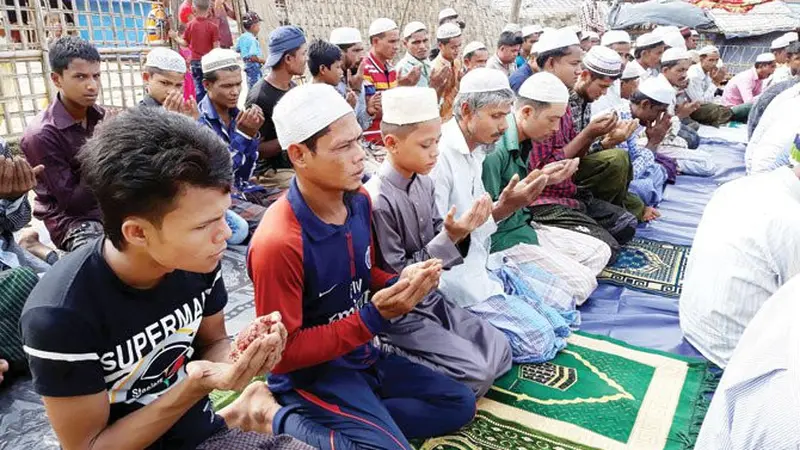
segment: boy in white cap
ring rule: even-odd
[[[489,58],[489,54],[488,50],[484,44],[474,40],[465,46],[463,52],[463,72],[464,74],[474,69],[481,67],[485,67]]]
[[[332,30],[330,37],[330,42],[339,47],[343,54],[342,62],[343,76],[336,86],[337,91],[346,98],[349,92],[354,92],[358,98],[354,109],[359,123],[364,131],[372,125],[372,118],[367,111],[367,105],[364,84],[364,71],[367,61],[363,56],[365,50],[360,31],[355,28],[343,27]]]
[[[499,223],[497,231],[492,236],[492,252],[500,252],[513,248],[524,249],[528,258],[544,269],[565,281],[577,304],[582,304],[597,286],[596,276],[607,264],[611,255],[610,247],[599,239],[570,230],[535,224],[527,208],[520,208],[509,217]],[[546,71],[529,77],[518,94],[513,113],[507,116],[507,130],[484,160],[482,168],[483,185],[493,199],[498,199],[503,190],[514,177],[525,179],[529,174],[527,162],[532,142],[546,140],[558,130],[560,118],[566,113],[569,91],[558,78]],[[548,167],[548,184],[556,184],[573,175],[578,166],[578,159],[555,162]],[[586,217],[586,221],[593,223],[592,219]]]
[[[522,27],[522,35],[523,41],[520,50],[520,52],[516,59],[516,64],[518,69],[525,65],[525,63],[529,60],[533,46],[538,40],[543,31],[542,27],[538,25],[531,25]]]
[[[359,141],[362,132],[349,105],[331,86],[310,83],[291,90],[276,106],[274,117],[281,145],[285,147],[297,173],[287,194],[270,207],[253,239],[248,256],[248,271],[254,284],[256,311],[280,311],[288,336],[284,357],[269,375],[269,387],[283,407],[271,422],[274,433],[287,433],[319,449],[371,447],[411,449],[407,439],[449,434],[469,423],[475,411],[475,395],[467,386],[400,356],[386,354],[372,344],[375,336],[385,330],[390,320],[406,315],[438,284],[442,263],[432,259],[405,267],[399,276],[382,270],[376,263],[372,239],[370,195],[361,187],[365,155]]]
[[[548,361],[565,346],[570,325],[577,322],[576,300],[565,282],[530,260],[529,246],[517,246],[490,255],[489,239],[497,229],[497,223],[509,218],[514,212],[530,203],[548,182],[548,176],[536,171],[523,179],[514,176],[493,205],[490,217],[470,234],[469,250],[462,263],[443,273],[440,289],[451,300],[488,321],[508,336],[514,361],[519,363]],[[492,68],[474,69],[462,78],[456,102],[455,118],[443,125],[439,148],[441,152],[431,176],[435,183],[435,205],[440,216],[447,216],[455,206],[454,219],[460,221],[486,194],[482,179],[482,167],[485,151],[501,138],[507,127],[506,117],[510,111],[514,96],[503,73]]]
[[[199,116],[197,108],[197,103],[194,98],[183,99],[183,89],[187,67],[186,62],[182,56],[173,50],[162,47],[155,47],[148,54],[144,65],[145,71],[142,75],[143,80],[146,84],[146,95],[139,105],[157,107],[162,106],[167,110],[184,114],[196,120]]]
[[[652,76],[657,76],[659,73],[658,68],[660,64],[661,57],[666,48],[662,37],[652,33],[646,33],[636,38],[634,53],[635,60],[628,63],[636,65],[645,70],[645,74],[640,78],[643,81]]]
[[[251,181],[258,157],[258,147],[260,140],[259,129],[264,121],[263,113],[257,105],[253,105],[243,112],[238,109],[237,104],[243,80],[240,55],[231,49],[218,49],[211,50],[201,61],[204,78],[204,85],[207,94],[198,105],[199,115],[198,123],[211,129],[228,145],[232,160],[233,177],[232,202],[231,210],[247,221],[250,231],[254,231],[263,216],[265,209],[272,201],[276,191],[269,191],[264,187]]]
[[[619,30],[610,30],[604,34],[601,40],[601,45],[615,51],[620,56],[622,64],[622,76],[620,80],[615,80],[605,94],[591,104],[591,114],[595,116],[613,107],[617,107],[623,103],[623,98],[621,94],[621,86],[625,78],[626,70],[629,66],[628,62],[631,55],[631,39],[627,32]],[[636,73],[635,77],[628,77],[638,79],[643,71],[637,63],[636,65],[630,65],[631,69],[628,73],[628,75]]]
[[[434,71],[445,76],[442,84],[438,87],[434,86],[437,90],[440,101],[440,114],[443,121],[446,121],[452,118],[453,108],[453,102],[458,90],[458,85],[462,71],[461,60],[459,59],[462,43],[462,30],[456,25],[452,23],[448,23],[438,27],[436,35],[439,53],[432,63]]]
[[[733,119],[742,122],[746,122],[749,111],[755,98],[760,95],[765,82],[774,72],[776,67],[774,54],[770,53],[764,53],[757,56],[754,67],[739,73],[728,82],[723,92],[722,101],[723,104],[732,108],[734,113]]]
[[[470,234],[488,218],[493,205],[488,197],[482,197],[457,221],[452,210],[442,219],[435,205],[434,182],[427,176],[436,164],[441,125],[436,93],[430,88],[401,87],[389,91],[383,96],[384,110],[382,132],[387,148],[387,157],[379,171],[365,186],[372,198],[374,234],[376,238],[378,266],[387,271],[401,272],[406,266],[430,258],[441,259],[444,270],[462,263],[470,247]],[[495,380],[511,368],[511,351],[505,336],[487,322],[459,307],[436,289],[408,314],[392,321],[382,335],[386,351],[395,352],[434,369],[470,386],[479,398],[488,391]],[[404,220],[411,216],[420,220]]]
[[[523,41],[519,35],[511,31],[503,31],[498,40],[496,53],[491,56],[487,62],[486,67],[493,69],[502,71],[508,78],[516,69],[516,59]]]

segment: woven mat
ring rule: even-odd
[[[717,381],[706,362],[631,346],[608,338],[584,334],[575,334],[570,338],[568,347],[549,363],[518,365],[498,381],[486,397],[480,401],[476,419],[456,435],[430,439],[417,447],[421,450],[508,449],[530,450],[539,449],[649,449],[686,449],[692,447],[708,407],[707,393],[713,390]]]
[[[613,284],[662,296],[679,297],[682,291],[683,278],[691,247],[664,242],[639,238],[635,238],[623,247],[616,262],[602,271],[598,278],[599,282]]]

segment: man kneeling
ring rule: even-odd
[[[224,219],[229,206],[232,178],[231,161],[226,145],[209,130],[199,128],[189,118],[160,109],[135,108],[101,126],[79,155],[83,176],[96,196],[102,211],[105,237],[75,251],[50,270],[31,293],[20,320],[36,391],[42,395],[49,418],[63,449],[106,448],[237,449],[308,449],[306,445],[286,436],[277,437],[227,428],[242,426],[266,431],[278,407],[263,384],[255,384],[247,389],[241,400],[215,415],[207,395],[214,389],[241,390],[253,377],[270,371],[279,361],[287,336],[278,314],[270,316],[271,325],[249,345],[235,363],[229,357],[231,347],[225,327],[223,309],[227,301],[219,264],[231,233]]]

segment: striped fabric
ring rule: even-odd
[[[0,359],[6,359],[12,367],[23,364],[26,360],[23,348],[19,324],[19,319],[28,296],[38,281],[38,277],[32,269],[25,267],[21,267],[0,272]]]
[[[398,76],[397,71],[391,66],[382,64],[376,56],[370,53],[365,64],[364,75],[364,86],[368,97],[376,93],[396,87],[399,84],[397,80]],[[373,118],[372,124],[364,133],[364,138],[369,142],[383,145],[380,129],[380,125],[382,118],[382,114],[376,114]]]

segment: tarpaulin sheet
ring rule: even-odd
[[[610,29],[624,29],[652,25],[676,26],[681,27],[686,26],[700,30],[712,28],[714,24],[712,20],[704,10],[689,3],[678,0],[653,0],[639,3],[616,2],[611,9],[607,18],[607,22]]]

